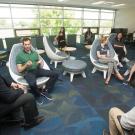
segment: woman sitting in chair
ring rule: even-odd
[[[65,29],[66,28],[62,27],[61,28],[58,35],[56,36],[54,40],[58,42],[58,46],[61,51],[65,46],[67,46],[65,38]]]
[[[108,64],[108,74],[107,78],[105,82],[105,83],[107,86],[110,80],[111,76],[111,75],[114,69],[116,75],[119,80],[124,80],[124,79],[119,72],[117,68],[117,61],[115,61],[115,60],[111,58],[110,53],[109,47],[108,46],[107,37],[101,36],[100,41],[101,44],[98,46],[97,51],[97,58],[98,58],[100,63],[104,63]]]
[[[130,61],[124,56],[126,56],[125,51],[124,52],[125,46],[123,41],[123,37],[122,33],[119,32],[116,37],[113,45],[114,47],[115,52],[119,55],[118,56],[120,62],[119,65],[120,63],[120,67],[124,67],[123,66],[121,63],[121,62],[125,61],[126,62]]]
[[[93,34],[90,29],[89,26],[85,34],[85,44],[90,45],[92,44],[93,40]]]

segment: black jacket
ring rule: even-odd
[[[23,94],[23,91],[18,89],[18,90],[11,89],[10,86],[13,81],[12,81],[11,77],[8,77],[0,75],[0,105],[2,103],[3,105],[3,103],[7,104],[5,103],[9,104],[15,101],[19,96]]]

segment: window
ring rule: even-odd
[[[79,28],[65,28],[66,32],[66,34],[74,34],[81,35],[81,29]]]
[[[12,8],[12,17],[15,18],[37,18],[38,16],[38,10],[37,9],[33,9],[32,7],[32,9],[28,8]]]
[[[11,16],[10,9],[7,7],[0,7],[0,18],[11,18]]]
[[[100,28],[99,30],[99,34],[108,34],[109,35],[111,31],[111,28]]]
[[[113,20],[114,16],[114,15],[115,14],[111,13],[102,12],[101,15],[101,19],[106,19]]]
[[[15,29],[15,35],[18,36],[25,36],[36,35],[40,35],[40,29],[35,29],[37,28],[33,29]]]
[[[99,23],[99,21],[97,20],[84,20],[84,25],[82,26],[87,27],[98,27]]]
[[[80,11],[76,11],[68,10],[64,10],[64,18],[75,18],[73,19],[78,18],[80,19],[81,18],[82,12]]]
[[[40,19],[40,23],[41,27],[59,27],[63,26],[63,22],[62,19]]]
[[[67,27],[81,27],[81,20],[73,19],[64,19],[64,26]]]
[[[99,12],[93,12],[85,11],[84,14],[84,19],[98,19],[99,17]]]
[[[6,28],[12,28],[12,24],[11,19],[0,19],[0,28],[3,28],[1,29]]]
[[[37,19],[13,19],[14,27],[15,28],[35,28],[39,27],[39,24]]]
[[[63,16],[62,10],[52,9],[40,9],[40,18],[62,18]]]
[[[14,37],[14,34],[13,29],[0,29],[0,36],[1,38],[10,37]]]
[[[65,27],[66,29],[66,33],[69,34],[78,34],[78,35],[82,34],[83,28],[84,27],[86,27],[99,28],[98,32],[101,34],[108,34],[113,26],[115,14],[115,11],[113,10],[96,9],[84,8],[56,6],[47,6],[31,5],[11,4],[0,4],[0,12],[5,14],[0,14],[0,35],[2,35],[2,37],[14,36],[14,29],[31,29],[36,28],[41,30],[41,34],[50,35],[55,35],[59,33],[60,27]],[[5,30],[5,32],[3,35],[3,30]]]
[[[110,20],[101,20],[100,23],[100,27],[112,27],[113,26],[113,22]]]

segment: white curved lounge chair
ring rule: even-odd
[[[47,55],[51,60],[52,63],[53,61],[55,65],[55,69],[57,67],[57,63],[59,62],[63,62],[62,61],[69,58],[69,55],[68,55],[64,52],[61,51],[54,47],[54,46],[51,42],[48,37],[43,37],[43,40],[45,51]]]
[[[18,83],[22,84],[26,86],[28,86],[28,84],[25,79],[24,79],[22,74],[17,71],[16,62],[16,57],[20,51],[21,50],[23,49],[22,43],[17,43],[19,44],[14,44],[11,50],[9,57],[9,61],[8,65],[10,74],[14,81]],[[44,85],[49,79],[49,77],[40,77],[38,78],[37,79],[37,86],[40,87]],[[39,55],[40,59],[42,59],[44,63],[43,68],[46,69],[50,70],[48,66],[41,56],[40,57]],[[34,49],[33,47],[32,49]]]
[[[107,64],[103,64],[99,62],[98,63],[97,54],[97,48],[100,44],[100,39],[98,38],[96,39],[95,39],[92,45],[92,47],[90,51],[90,59],[94,67],[92,71],[92,73],[95,73],[97,69],[98,70],[103,72],[103,76],[105,80],[106,78],[107,71],[108,69],[108,65]],[[108,44],[110,50],[110,54],[112,58],[113,58],[117,61],[118,61],[118,57],[113,48],[110,42]]]

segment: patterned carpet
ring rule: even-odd
[[[122,81],[118,81],[115,77],[112,77],[110,84],[108,86],[104,85],[103,74],[97,71],[95,74],[91,74],[92,69],[92,65],[90,62],[88,54],[90,51],[79,45],[77,47],[77,51],[70,55],[75,55],[79,59],[84,60],[87,64],[86,72],[87,78],[85,79],[80,75],[76,75],[72,83],[69,82],[69,75],[62,77],[64,81],[58,81],[55,86],[54,91],[53,89],[52,95],[55,100],[52,102],[47,102],[46,99],[44,105],[38,107],[40,114],[45,115],[45,121],[39,125],[29,130],[25,131],[24,129],[17,126],[7,127],[2,127],[0,134],[3,135],[102,135],[102,131],[104,128],[108,128],[108,112],[111,107],[115,106],[119,107],[125,111],[126,111],[135,105],[135,92],[133,87],[123,85]],[[130,53],[129,58],[134,58],[134,50],[129,48]],[[60,64],[57,68],[62,71]],[[122,73],[125,69],[120,70]],[[5,68],[0,71],[6,70]]]

